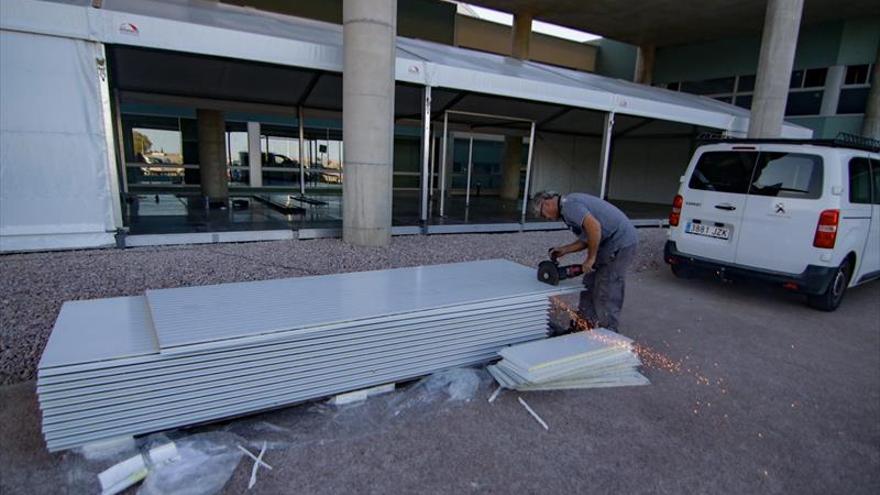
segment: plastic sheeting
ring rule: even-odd
[[[0,58],[4,62],[0,74],[0,191],[0,251],[104,246],[114,244],[113,232],[116,228],[112,204],[119,200],[111,194],[111,178],[96,61],[100,56],[100,45],[91,42],[2,30],[0,34]]]

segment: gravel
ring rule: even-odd
[[[572,235],[565,231],[505,234],[481,234],[395,237],[388,248],[355,247],[334,239],[145,248],[96,250],[4,255],[0,257],[0,385],[35,379],[37,364],[63,301],[137,295],[151,289],[314,275],[497,258],[504,258],[533,267],[546,256],[547,248],[572,241]],[[667,233],[661,229],[640,229],[640,249],[632,270],[637,272],[656,269],[662,264],[662,249]]]

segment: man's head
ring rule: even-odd
[[[552,191],[544,191],[534,194],[531,204],[533,213],[537,216],[549,220],[556,220],[560,217],[559,204],[560,193]]]

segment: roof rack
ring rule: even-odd
[[[854,149],[875,152],[880,152],[880,140],[870,138],[842,132],[832,139],[798,139],[776,138],[736,138],[726,137],[717,133],[707,132],[699,135],[697,139],[704,142],[747,143],[758,144],[765,143],[788,144],[802,144]]]

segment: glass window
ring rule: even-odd
[[[758,161],[749,193],[755,195],[794,198],[815,199],[821,197],[823,169],[821,156],[780,152],[762,152]]]
[[[871,204],[871,174],[869,160],[865,158],[852,158],[849,163],[849,200],[851,203],[864,204]]]
[[[785,115],[790,115],[794,116],[803,115],[817,115],[820,113],[823,90],[817,91],[800,91],[788,93]]]
[[[753,99],[752,95],[739,95],[736,97],[735,104],[738,106],[747,109],[751,109],[752,99]]]
[[[718,97],[714,97],[714,99],[727,103],[732,103],[733,99],[733,97],[731,96],[716,96]]]
[[[299,184],[299,142],[298,138],[283,136],[261,135],[261,162],[263,167],[262,176],[264,185],[279,186],[295,186]]]
[[[737,92],[746,92],[753,91],[755,86],[756,76],[754,75],[747,75],[743,76],[739,76],[739,80],[737,88]]]
[[[806,72],[803,70],[797,70],[792,72],[790,83],[790,88],[801,88],[803,85],[804,73]]]
[[[824,87],[826,79],[828,69],[825,68],[808,69],[805,74],[805,78],[803,87],[807,88],[814,87]]]
[[[868,98],[869,88],[847,88],[841,90],[837,110],[837,114],[861,114],[865,113]]]
[[[131,136],[134,162],[144,164],[139,167],[127,167],[128,183],[161,183],[182,184],[184,180],[184,174],[183,159],[181,149],[181,132],[174,130],[134,127]]]
[[[679,82],[673,82],[671,83],[667,83],[666,88],[667,86],[667,89],[675,91],[679,91],[681,83]]]
[[[732,93],[735,77],[725,77],[700,81],[686,82],[681,82],[681,91],[696,94],[704,95],[713,94]]]
[[[249,185],[249,173],[247,167],[249,166],[247,138],[247,131],[227,131],[226,135],[227,147],[227,163],[230,183],[244,185]]]
[[[726,151],[724,152],[709,152],[702,154],[689,182],[689,188],[700,190],[745,194],[748,189],[758,152],[750,152]]]
[[[864,84],[868,81],[869,65],[866,64],[862,65],[851,65],[847,67],[844,84],[849,85]]]

